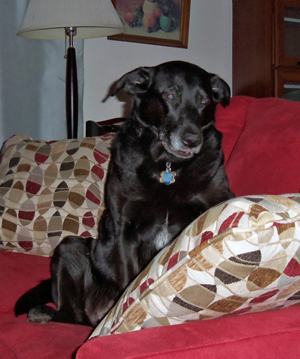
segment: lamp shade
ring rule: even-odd
[[[19,30],[17,34],[23,37],[36,39],[57,40],[65,40],[65,28],[72,27],[77,27],[77,32],[76,39],[103,37],[113,35],[124,32],[124,28],[120,19],[115,9],[110,0],[30,0],[25,14]]]

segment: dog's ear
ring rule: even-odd
[[[133,95],[141,93],[145,93],[151,85],[154,71],[154,68],[150,67],[140,67],[124,75],[117,81],[115,83],[110,90],[109,96],[115,96],[119,90],[123,89],[129,94]]]
[[[230,95],[231,93],[229,85],[222,79],[218,76],[214,74],[210,74],[211,76],[211,82],[213,94],[213,99],[215,103],[219,103],[224,107],[228,106],[230,102]]]

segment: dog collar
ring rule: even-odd
[[[176,171],[171,171],[171,164],[172,163],[168,162],[166,164],[166,170],[162,172],[161,171],[160,178],[160,182],[165,184],[168,185],[169,185],[175,182]]]

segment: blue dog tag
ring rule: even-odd
[[[166,170],[163,172],[161,172],[160,182],[165,184],[168,185],[169,185],[175,182],[175,180],[176,172],[172,171],[174,172],[171,171],[171,163],[167,162],[166,166]]]
[[[174,180],[174,174],[173,176],[172,172],[166,172],[165,170],[161,176],[161,178],[162,182],[166,184],[166,185],[170,185]]]

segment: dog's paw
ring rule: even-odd
[[[45,305],[39,305],[41,306],[37,306],[29,310],[28,314],[27,319],[28,322],[37,323],[46,323],[50,321],[53,317],[56,311],[55,309],[49,306]]]

